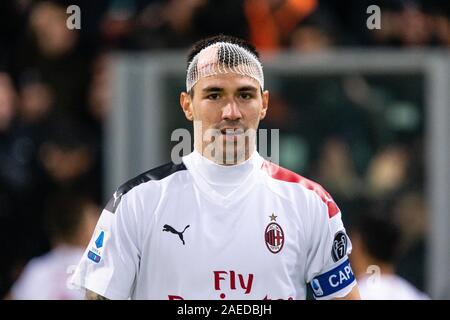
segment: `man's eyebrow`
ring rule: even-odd
[[[218,92],[222,92],[226,90],[222,87],[214,86],[210,86],[203,89],[202,90],[203,93]],[[252,86],[242,86],[237,89],[238,92],[242,92],[246,91],[255,92],[259,90],[256,87]]]
[[[252,86],[245,86],[238,88],[238,91],[251,91],[256,92],[258,89],[256,87]]]
[[[207,87],[203,89],[202,88],[202,92],[206,93],[211,92],[217,92],[224,91],[224,89],[220,87],[214,86],[209,86],[211,87]]]

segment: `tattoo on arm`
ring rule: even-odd
[[[94,292],[87,289],[86,290],[86,294],[85,296],[86,300],[109,300],[109,299]]]

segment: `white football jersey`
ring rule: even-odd
[[[366,300],[427,300],[431,299],[427,295],[416,288],[406,280],[399,276],[394,274],[384,274],[378,277],[374,277],[366,276],[358,281],[361,299]]]
[[[11,294],[13,299],[20,300],[79,300],[84,299],[85,294],[84,290],[74,288],[69,282],[70,276],[75,270],[76,266],[83,254],[84,248],[65,245],[60,245],[49,252],[41,256],[33,258],[26,266],[20,277],[11,288]]]
[[[73,277],[73,283],[110,299],[272,299],[306,299],[306,284],[311,284],[315,298],[322,299],[346,296],[356,283],[347,255],[351,252],[351,243],[346,234],[339,209],[330,196],[321,186],[294,173],[266,161],[256,151],[246,162],[233,166],[219,166],[195,151],[182,158],[182,164],[170,163],[142,174],[119,187],[102,213],[91,241]]]

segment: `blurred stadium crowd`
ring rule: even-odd
[[[92,229],[91,212],[98,214],[102,205],[102,124],[107,114],[110,96],[108,70],[109,53],[115,50],[144,50],[185,49],[200,38],[221,33],[235,35],[252,41],[260,51],[292,50],[302,52],[314,52],[343,47],[384,47],[397,48],[450,47],[450,5],[442,1],[409,1],[395,0],[375,1],[357,0],[335,1],[298,0],[107,0],[58,1],[2,0],[0,4],[0,241],[1,245],[0,297],[8,293],[30,259],[40,256],[61,245],[80,247],[86,246],[86,237],[80,230]],[[423,192],[422,142],[420,137],[407,144],[401,143],[384,146],[371,158],[365,172],[357,172],[353,166],[348,146],[344,140],[329,138],[320,145],[320,160],[311,167],[310,177],[324,185],[342,207],[353,212],[363,211],[375,201],[382,202],[395,217],[395,223],[401,226],[402,238],[399,248],[406,277],[418,287],[424,290],[422,257],[426,224],[426,208]],[[379,4],[382,12],[382,29],[372,32],[365,28],[367,16],[366,9],[370,4]],[[66,7],[74,4],[81,8],[81,30],[69,30],[66,26]],[[283,117],[283,106],[273,114],[275,122]]]

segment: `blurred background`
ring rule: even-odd
[[[343,219],[354,243],[353,266],[369,298],[384,298],[450,299],[450,90],[450,2],[434,0],[335,1],[313,0],[101,0],[63,1],[1,0],[0,8],[0,297],[15,299],[79,299],[83,295],[66,283],[87,243],[103,206],[118,185],[140,173],[170,160],[171,150],[178,141],[171,141],[171,133],[178,128],[192,129],[179,108],[178,97],[184,86],[187,50],[196,40],[221,33],[241,37],[252,42],[261,53],[268,89],[271,93],[269,114],[260,127],[280,129],[279,164],[324,185],[343,211]],[[367,13],[369,5],[378,5],[381,10],[381,29],[369,30],[367,22],[373,12]],[[73,13],[66,11],[71,4],[80,7],[80,29],[70,30],[65,23]],[[373,265],[381,267],[382,286],[374,287],[370,278]],[[394,290],[398,295],[386,295]]]

